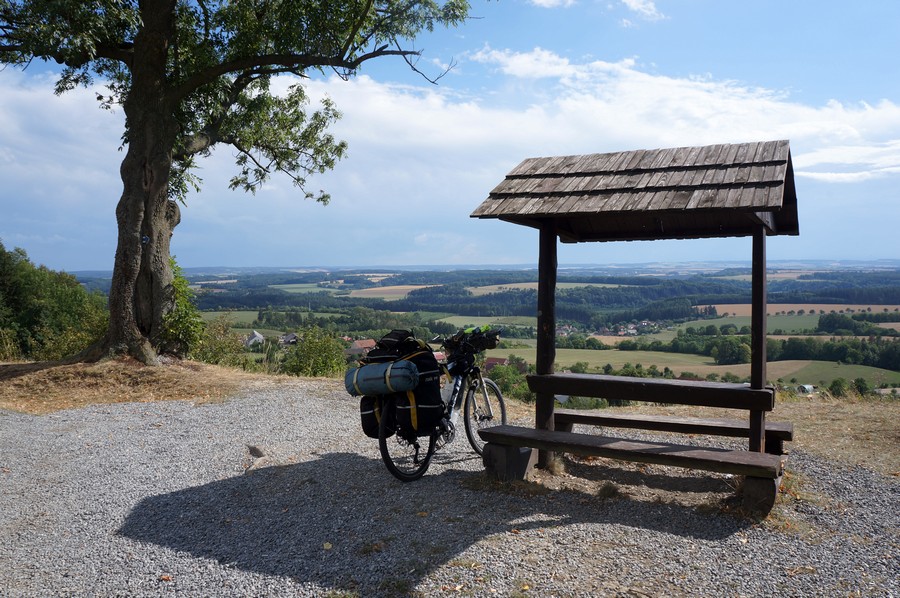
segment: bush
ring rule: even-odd
[[[343,373],[346,368],[346,362],[343,352],[344,347],[340,340],[330,335],[324,330],[318,327],[308,327],[298,332],[299,340],[286,354],[281,366],[282,371],[290,375],[312,377],[334,377]]]
[[[240,365],[243,359],[244,349],[240,336],[231,330],[233,323],[226,315],[221,315],[204,325],[199,341],[192,352],[192,358],[209,364],[233,366]]]
[[[872,389],[868,381],[865,378],[859,377],[854,379],[852,384],[853,388],[859,395],[864,396],[870,393]]]
[[[846,379],[842,378],[836,378],[831,383],[828,388],[829,393],[836,398],[840,398],[846,396],[850,390],[850,386]]]
[[[490,372],[490,377],[499,387],[504,397],[510,398],[524,402],[533,402],[535,398],[534,394],[529,390],[525,376],[515,364],[508,365],[498,365],[493,367]]]
[[[21,352],[17,340],[17,336],[14,330],[8,329],[0,329],[0,361],[13,361],[21,359]]]
[[[605,399],[599,398],[574,396],[570,396],[563,405],[565,408],[572,409],[604,409],[609,407],[609,403]]]
[[[182,357],[187,357],[199,346],[204,329],[203,322],[198,309],[193,302],[194,294],[176,261],[174,257],[170,257],[170,264],[174,276],[172,285],[174,306],[170,312],[163,316],[163,330],[160,336],[160,351]]]

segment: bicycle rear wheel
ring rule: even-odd
[[[388,400],[382,417],[379,423],[379,447],[382,458],[389,472],[404,483],[416,480],[423,476],[428,468],[435,449],[436,434],[432,433],[429,437],[415,438],[411,441],[406,438],[411,437],[402,430],[396,428],[396,418],[387,416],[387,414],[394,415],[396,408],[396,400],[392,398]]]
[[[467,394],[464,409],[464,421],[466,433],[469,442],[477,454],[482,455],[485,444],[477,434],[478,430],[497,425],[506,424],[506,410],[501,391],[495,382],[487,378],[483,378],[483,384],[469,390]]]

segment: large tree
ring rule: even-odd
[[[0,0],[0,64],[26,67],[36,60],[63,64],[56,88],[58,94],[102,79],[108,91],[97,95],[102,106],[121,105],[125,115],[124,144],[127,148],[120,168],[123,190],[116,209],[118,240],[109,300],[110,324],[106,338],[81,357],[88,359],[126,352],[146,363],[156,363],[164,316],[173,306],[170,238],[181,217],[179,204],[200,182],[192,172],[198,159],[209,155],[214,146],[227,145],[235,149],[237,169],[230,187],[253,192],[276,171],[291,178],[309,199],[327,203],[328,194],[305,191],[306,177],[329,169],[344,155],[346,145],[328,134],[328,126],[340,115],[328,99],[311,111],[301,79],[330,69],[345,78],[352,77],[365,62],[390,55],[406,60],[414,70],[418,53],[407,46],[416,35],[437,26],[455,26],[465,19],[470,5],[461,0]],[[278,96],[270,91],[274,77],[292,75],[296,79],[287,93]]]

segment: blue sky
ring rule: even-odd
[[[719,0],[473,0],[470,21],[456,29],[424,34],[414,44],[423,51],[420,69],[435,73],[452,60],[456,65],[435,87],[413,73],[399,59],[372,63],[350,82],[327,76],[308,82],[310,96],[333,98],[344,116],[333,132],[349,143],[349,154],[332,172],[309,180],[309,190],[326,189],[333,197],[328,207],[305,201],[287,179],[276,178],[255,196],[227,190],[234,157],[226,147],[202,164],[203,190],[189,197],[171,245],[181,266],[319,266],[535,264],[538,234],[533,229],[468,217],[506,173],[526,157],[781,139],[790,139],[799,203],[801,236],[771,239],[769,260],[900,258],[900,1],[761,0],[742,2]],[[53,96],[53,73],[36,64],[25,70],[0,71],[0,238],[6,247],[24,247],[33,261],[60,270],[111,269],[116,239],[114,208],[122,188],[118,175],[122,113],[98,110],[92,89]],[[562,245],[559,262],[596,264],[750,259],[749,239]]]

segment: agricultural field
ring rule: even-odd
[[[812,270],[785,270],[783,271],[771,271],[767,272],[767,281],[784,280],[798,280],[801,275],[812,275],[818,271]],[[751,282],[753,277],[749,274],[742,274],[723,276],[712,276],[709,278],[716,278],[726,280],[734,280]],[[808,281],[813,282],[813,280]]]
[[[279,284],[269,285],[269,288],[278,289],[290,293],[304,293],[327,292],[334,292],[334,289],[330,289],[325,287],[321,287],[316,283],[294,283],[290,284]]]
[[[556,349],[556,363],[558,368],[563,369],[579,362],[587,362],[590,368],[601,368],[608,364],[619,370],[626,362],[634,365],[641,364],[645,370],[654,364],[661,371],[667,366],[677,375],[683,372],[691,372],[703,377],[714,373],[721,376],[729,372],[742,378],[750,376],[750,364],[726,365],[716,365],[711,357],[696,355],[646,351],[591,350]],[[851,380],[861,377],[874,386],[900,384],[900,372],[865,366],[806,360],[771,361],[767,365],[767,377],[772,384],[780,379],[786,382],[796,378],[798,384],[827,385],[836,378]],[[495,349],[485,352],[489,357],[508,357],[515,354],[530,364],[536,363],[536,351],[534,347],[509,349]]]
[[[510,290],[537,290],[538,286],[538,282],[513,283],[507,284],[491,285],[476,287],[468,287],[468,289],[474,296],[480,296]],[[631,285],[599,283],[557,282],[556,289],[566,289],[586,287],[590,286],[606,288],[617,288]]]
[[[804,310],[808,314],[812,309],[818,314],[822,309],[827,313],[834,311],[847,313],[852,309],[854,314],[866,311],[876,312],[891,311],[900,311],[900,305],[853,304],[776,304],[770,303],[767,307],[767,313],[772,317],[779,312],[784,312]],[[715,304],[716,309],[719,314],[727,313],[734,316],[751,316],[751,304]]]
[[[404,299],[411,291],[435,285],[396,285],[392,286],[375,287],[364,289],[357,289],[350,292],[350,297],[363,298],[379,298],[387,301]]]
[[[226,316],[233,322],[235,326],[250,326],[258,315],[258,310],[237,310],[235,311],[208,311],[200,312],[201,316],[205,322],[211,321],[220,316]]]
[[[767,332],[771,333],[775,330],[781,330],[786,334],[799,334],[807,330],[815,330],[818,324],[819,315],[806,314],[802,315],[770,315],[766,317],[767,327]],[[739,330],[744,326],[750,326],[751,320],[750,315],[740,315],[734,316],[730,315],[726,317],[689,321],[678,325],[678,329],[686,329],[687,327],[704,328],[712,324],[718,327],[725,325],[734,324]]]
[[[460,316],[442,317],[439,321],[449,323],[459,328],[488,325],[502,328],[505,327],[537,327],[537,317],[522,316],[494,317]]]

